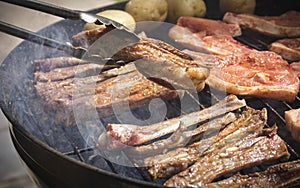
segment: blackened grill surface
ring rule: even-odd
[[[65,55],[64,53],[28,42],[24,42],[15,49],[6,59],[1,65],[0,74],[1,90],[6,92],[0,92],[0,102],[2,110],[15,127],[43,142],[61,153],[61,154],[95,167],[126,177],[151,182],[155,185],[161,185],[166,180],[158,179],[153,181],[145,170],[138,168],[131,168],[112,163],[104,158],[96,154],[96,147],[88,146],[83,139],[77,127],[53,126],[53,121],[41,107],[42,101],[35,98],[33,91],[33,75],[34,67],[30,62],[36,59],[61,56]],[[300,93],[293,103],[246,97],[247,104],[251,107],[258,109],[267,108],[268,112],[268,125],[271,126],[276,123],[278,127],[278,135],[284,139],[291,155],[290,160],[300,159],[300,144],[293,140],[286,128],[283,114],[285,110],[300,108]],[[54,37],[58,33],[68,33],[60,35],[59,40],[64,41],[69,41],[71,36],[79,32],[83,26],[83,22],[69,21],[62,21],[39,32],[49,37]],[[260,50],[266,50],[268,44],[276,39],[244,30],[242,36],[236,39],[243,43]],[[223,98],[223,94],[206,87],[202,92],[198,93],[199,102],[186,95],[185,100],[192,103],[199,103],[200,108],[205,108]],[[168,117],[175,117],[182,113],[188,113],[196,110],[192,108],[181,112],[180,105],[177,101],[172,101],[168,103]],[[268,3],[266,8],[262,7],[258,7],[258,14],[263,15],[278,15],[284,12],[280,6],[276,5],[273,11]],[[211,18],[220,19],[220,14],[215,10],[216,6],[216,1],[207,1],[208,11],[207,17]],[[244,169],[240,172],[243,174],[256,171],[265,170],[269,164],[263,164],[248,169]],[[149,113],[146,108],[141,108],[132,112],[138,117]],[[101,119],[103,124],[110,123],[119,123],[114,116]],[[124,3],[106,8],[113,9],[123,9]],[[292,7],[285,7],[287,11]],[[222,178],[230,176],[229,173]],[[273,163],[283,162],[279,160]],[[98,13],[99,9],[94,11]],[[264,12],[267,7],[268,11]],[[259,4],[264,4],[260,1]]]

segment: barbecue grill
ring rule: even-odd
[[[0,105],[5,115],[11,123],[10,132],[15,147],[22,159],[33,173],[37,184],[41,186],[60,187],[162,187],[163,179],[152,180],[145,169],[125,166],[113,163],[97,154],[97,147],[89,145],[86,143],[77,127],[54,126],[50,115],[43,108],[41,99],[36,98],[33,85],[33,67],[32,60],[67,55],[62,51],[32,43],[28,41],[24,41],[12,51],[1,65],[0,74],[1,89],[0,96]],[[278,127],[278,133],[285,141],[291,155],[290,160],[300,159],[300,144],[294,141],[285,126],[284,111],[297,108],[300,108],[300,92],[293,103],[248,97],[244,97],[250,107],[257,109],[267,108],[268,112],[268,125],[271,126],[276,123]],[[69,41],[71,36],[81,31],[84,23],[80,21],[65,20],[45,28],[37,33],[54,39],[58,33],[62,33],[58,39],[62,41]],[[260,15],[278,15],[288,10],[298,8],[299,12],[299,3],[295,1],[288,1],[262,0],[257,2],[257,6],[256,13]],[[200,108],[205,108],[222,99],[223,94],[206,87],[203,91],[197,93],[198,97],[192,97],[188,94],[185,95],[186,99],[200,106]],[[243,31],[243,36],[236,38],[243,43],[255,48],[262,50],[267,49],[267,45],[275,39],[268,37],[249,31]],[[182,111],[178,102],[175,100],[167,102],[168,112],[168,117],[173,117],[179,114],[187,113],[196,109],[191,108],[186,111]],[[206,1],[207,5],[207,17],[215,19],[221,18],[218,8],[218,1],[211,1]],[[124,9],[124,2],[114,5],[91,11],[98,12],[105,9]],[[264,169],[270,164],[262,164],[251,168],[242,170],[242,172],[251,172]],[[134,110],[134,114],[141,117],[148,113],[146,108],[142,107]],[[113,116],[101,119],[103,124],[117,120]],[[280,159],[273,163],[283,162]]]

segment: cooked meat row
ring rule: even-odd
[[[229,124],[236,120],[239,114],[230,112],[225,115],[219,118],[215,119],[203,124],[197,128],[193,130],[186,130],[186,127],[184,125],[180,125],[180,126],[170,137],[156,141],[150,144],[133,147],[131,147],[126,151],[127,155],[133,158],[139,159],[140,158],[144,158],[149,156],[153,156],[157,154],[161,154],[173,149],[176,148],[182,147],[199,139],[203,137],[210,136],[215,134]]]
[[[90,74],[81,74],[80,77],[76,77],[76,71],[79,67],[90,67],[91,64],[83,64],[81,65],[60,68],[55,68],[48,72],[36,72],[35,75],[36,82],[35,87],[38,95],[44,99],[46,107],[51,111],[55,113],[55,120],[57,124],[75,125],[76,121],[73,112],[73,107],[79,107],[86,110],[85,115],[89,114],[89,110],[97,110],[99,117],[89,117],[92,118],[98,118],[114,114],[113,105],[128,104],[132,108],[136,108],[145,105],[152,99],[158,97],[162,99],[169,100],[173,99],[179,96],[180,91],[171,90],[167,88],[154,83],[146,78],[135,70],[133,65],[128,65],[122,68],[109,70],[99,75],[99,71],[91,71]],[[41,78],[45,77],[50,78],[60,78],[65,77],[65,73],[67,73],[67,79],[53,79],[55,80],[43,79],[47,82],[41,82]],[[72,57],[68,62],[73,60]],[[63,69],[68,71],[60,71]],[[78,70],[79,71],[85,70],[84,69]],[[44,60],[47,62],[50,60]],[[97,64],[92,64],[97,66]]]
[[[162,41],[148,38],[143,38],[132,45],[132,43],[118,45],[109,48],[117,48],[115,49],[109,49],[103,54],[111,54],[104,58],[111,58],[128,62],[135,61],[140,72],[151,79],[166,86],[170,86],[174,88],[178,88],[198,90],[199,91],[203,89],[205,84],[204,80],[208,77],[209,71],[206,67],[205,63],[193,61],[191,57],[188,55],[170,45]],[[89,42],[78,40],[78,38],[83,39],[84,37],[88,41],[93,40],[98,37],[98,30],[88,31],[80,33],[75,37],[73,37],[73,43],[78,46],[84,46]],[[106,40],[105,37],[109,38],[110,37],[105,35],[101,38],[93,45],[97,46],[97,42],[103,49],[106,46],[101,45]],[[101,50],[96,47],[91,53],[99,55]],[[91,32],[95,32],[94,36]],[[141,67],[137,65],[142,64]],[[119,48],[121,50],[115,50]]]
[[[236,110],[246,105],[245,100],[239,100],[235,95],[229,95],[224,99],[212,106],[204,109],[200,111],[193,112],[179,117],[170,119],[166,121],[150,125],[144,126],[140,126],[129,124],[107,124],[107,132],[103,133],[99,138],[99,147],[104,147],[111,150],[114,149],[122,148],[126,146],[130,146],[139,145],[144,143],[161,137],[168,134],[175,132],[179,127],[181,123],[182,128],[187,128],[201,122],[218,116],[231,111]]]
[[[225,146],[230,143],[235,142],[246,136],[255,132],[260,132],[265,125],[267,120],[267,115],[265,109],[261,111],[247,108],[237,120],[231,123],[224,128],[220,131],[218,131],[212,136],[194,143],[186,147],[177,149],[161,155],[146,158],[144,161],[145,165],[149,167],[148,171],[152,177],[156,178],[169,177],[177,173],[186,169],[191,165],[195,163],[200,157],[215,150],[217,150]],[[216,127],[220,127],[220,125],[215,125]]]
[[[166,181],[164,185],[172,187],[200,187],[206,184],[212,182],[216,178],[227,173],[233,172],[245,168],[281,158],[282,157],[289,157],[289,154],[285,145],[284,141],[277,135],[275,130],[273,132],[261,135],[254,133],[247,136],[230,144],[228,144],[220,150],[216,150],[201,157],[197,161],[197,162],[184,171],[183,171]]]
[[[239,173],[231,177],[224,180],[209,184],[202,187],[209,188],[239,188],[254,187],[258,188],[277,187],[296,187],[300,185],[300,160],[282,163],[268,167],[265,171],[245,175],[239,174]]]

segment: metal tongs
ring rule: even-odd
[[[88,23],[103,24],[109,27],[112,27],[125,32],[127,40],[133,43],[139,41],[140,39],[136,34],[128,30],[128,28],[122,24],[110,19],[100,16],[81,11],[68,9],[63,7],[61,7],[43,2],[35,0],[1,0],[1,1],[40,11],[47,13],[67,19],[76,20],[82,20]],[[20,38],[28,40],[33,42],[65,51],[76,57],[80,58],[87,53],[87,49],[80,47],[75,47],[71,44],[67,42],[62,42],[39,35],[35,33],[13,25],[4,22],[0,22],[0,29],[1,31]]]

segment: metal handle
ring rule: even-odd
[[[61,7],[43,2],[35,0],[1,0],[1,1],[25,7],[36,10],[40,11],[54,15],[64,18],[68,19],[72,19],[75,20],[80,19],[80,12],[78,11],[73,10]]]
[[[59,50],[62,50],[70,54],[73,54],[80,50],[74,47],[70,44],[54,40],[37,34],[33,32],[7,23],[3,22],[0,21],[0,31],[4,32],[11,35],[24,39],[28,40],[32,42],[50,47],[55,48]]]

